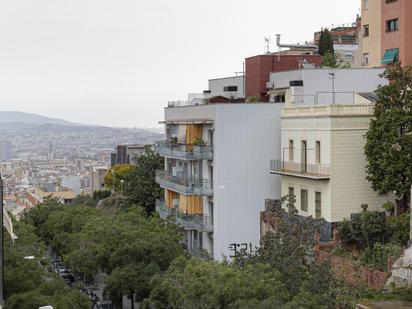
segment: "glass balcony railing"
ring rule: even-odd
[[[159,214],[161,218],[165,219],[170,216],[174,216],[177,225],[181,226],[187,230],[195,230],[201,232],[213,232],[213,217],[199,214],[195,215],[190,215],[179,212],[176,208],[167,208],[163,201],[156,201],[156,210]]]
[[[186,195],[213,196],[213,181],[206,179],[192,178],[186,177],[174,176],[170,171],[158,170],[156,173],[156,182],[163,188],[177,192]]]
[[[206,145],[194,145],[174,144],[168,141],[156,141],[155,146],[156,151],[160,156],[167,157],[171,157],[180,159],[191,160],[213,160],[213,147]]]
[[[301,163],[279,160],[271,160],[271,173],[281,175],[292,176],[304,178],[323,180],[327,180],[330,179],[330,166],[323,164],[313,164]]]

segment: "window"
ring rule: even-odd
[[[321,204],[321,192],[315,192],[315,217],[316,219],[320,219],[322,217]]]
[[[353,52],[351,51],[346,51],[344,55],[345,59],[352,59],[353,55]]]
[[[289,187],[288,190],[288,195],[292,196],[293,195],[294,197],[294,188],[293,187]]]
[[[363,9],[365,10],[369,9],[369,0],[363,0]]]
[[[363,56],[363,64],[365,65],[369,65],[369,53],[364,53]]]
[[[398,31],[399,29],[399,19],[394,19],[386,21],[386,30],[387,32],[391,32]]]
[[[293,140],[289,140],[289,160],[290,162],[294,161],[294,144]]]
[[[276,95],[274,98],[274,102],[277,103],[285,103],[285,95]]]
[[[302,211],[306,211],[307,213],[308,209],[308,191],[304,189],[301,189],[301,209]]]
[[[315,156],[315,163],[320,164],[321,162],[321,146],[320,141],[316,141]]]
[[[223,91],[226,92],[234,92],[238,91],[238,87],[236,86],[225,86],[224,88],[223,86]]]
[[[363,27],[363,35],[364,37],[368,37],[369,35],[369,24],[365,25]]]

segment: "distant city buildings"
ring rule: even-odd
[[[14,150],[11,141],[7,140],[0,140],[0,161],[8,161],[14,158]]]

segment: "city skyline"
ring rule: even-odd
[[[271,50],[275,51],[275,33],[281,33],[283,42],[294,43],[313,39],[313,32],[333,24],[354,22],[359,9],[359,0],[347,1],[337,12],[332,1],[320,0],[309,3],[294,0],[283,3],[267,1],[240,4],[234,1],[198,3],[183,1],[171,4],[165,1],[138,2],[126,0],[119,2],[89,0],[85,1],[40,1],[32,2],[26,0],[18,2],[6,2],[0,5],[2,27],[0,31],[4,43],[0,53],[0,110],[9,111],[16,110],[88,124],[94,124],[118,127],[158,127],[168,100],[186,99],[187,91],[197,92],[207,89],[207,79],[232,75],[236,71],[242,71],[244,57],[265,52],[264,37],[272,37]],[[290,14],[277,14],[277,12],[290,12]],[[306,27],[298,27],[298,22]]]

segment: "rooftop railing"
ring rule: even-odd
[[[213,181],[206,179],[201,179],[193,177],[187,177],[175,176],[169,171],[162,170],[158,170],[156,173],[156,182],[163,188],[167,189],[186,195],[190,195],[213,196]]]
[[[168,141],[157,141],[155,144],[155,148],[159,155],[166,157],[171,157],[188,160],[212,160],[213,156],[213,147],[206,145],[194,145],[174,144]]]
[[[330,179],[330,166],[325,164],[313,164],[301,163],[279,160],[271,160],[271,173],[280,175],[301,177],[302,178],[308,178],[313,179],[326,180]]]

